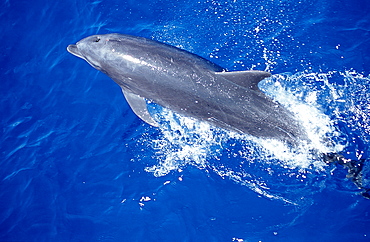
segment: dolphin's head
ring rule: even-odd
[[[90,65],[99,70],[102,71],[104,63],[104,58],[106,54],[107,49],[101,35],[94,35],[88,37],[81,40],[75,44],[69,45],[67,48],[68,52],[87,61]]]
[[[148,40],[140,37],[111,33],[112,34],[95,35],[87,37],[67,47],[68,52],[78,57],[83,59],[96,69],[106,74],[114,80],[119,86],[128,88],[134,82],[138,82],[145,75],[149,77],[153,71],[146,72],[144,71],[139,71],[140,67],[147,67],[154,68],[151,64],[142,59],[144,56],[148,59],[147,49],[151,42],[147,45]],[[149,51],[155,52],[157,49],[152,47]]]
[[[68,52],[87,61],[92,66],[96,69],[108,75],[121,86],[126,84],[122,80],[127,77],[125,80],[133,79],[137,74],[134,69],[144,63],[139,59],[142,54],[140,42],[146,41],[142,38],[113,33],[112,34],[94,35],[85,38],[79,41],[75,44],[69,45],[67,48]]]

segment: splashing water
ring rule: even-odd
[[[344,122],[348,127],[352,127],[354,131],[361,132],[363,141],[369,142],[369,98],[362,81],[366,78],[354,72],[313,73],[278,74],[264,80],[260,84],[260,89],[272,98],[279,102],[296,115],[297,119],[301,122],[310,138],[311,142],[302,141],[298,147],[291,147],[280,141],[253,137],[219,129],[208,124],[178,115],[169,110],[160,107],[154,104],[147,105],[160,124],[161,135],[155,140],[146,140],[155,152],[154,156],[159,163],[144,169],[158,177],[163,176],[172,171],[180,172],[188,165],[214,172],[223,178],[228,178],[268,198],[278,199],[293,204],[301,204],[302,198],[313,194],[315,190],[323,189],[329,173],[327,164],[323,162],[321,157],[322,153],[349,151],[350,133],[343,132],[338,126],[338,122]],[[354,92],[362,92],[357,96],[351,95]],[[354,125],[361,123],[359,128]],[[349,121],[342,118],[349,117]],[[354,153],[363,153],[363,151],[358,151]]]
[[[211,156],[217,157],[217,154],[221,153],[223,143],[227,142],[228,138],[227,133],[212,127],[211,125],[178,115],[167,109],[160,108],[161,110],[156,116],[160,121],[162,134],[160,138],[153,141],[153,147],[157,152],[157,157],[160,157],[160,164],[146,169],[149,172],[153,172],[155,176],[162,176],[168,174],[170,171],[178,169],[188,164],[194,165],[202,169],[207,167],[207,159]],[[154,107],[157,109],[160,107]]]

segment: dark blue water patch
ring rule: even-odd
[[[205,1],[190,6],[186,3],[178,2],[174,4],[179,10],[174,13],[175,16],[166,16],[165,22],[167,26],[162,31],[158,31],[155,36],[161,40],[184,47],[191,51],[198,53],[203,53],[217,63],[230,69],[242,69],[254,67],[261,69],[267,68],[277,72],[310,70],[315,71],[326,71],[334,69],[347,69],[354,68],[360,71],[366,70],[366,61],[360,53],[356,54],[346,36],[359,31],[362,38],[356,39],[356,45],[367,54],[367,47],[362,40],[367,39],[368,29],[361,27],[356,28],[352,26],[362,25],[365,18],[358,18],[354,16],[363,16],[364,12],[359,8],[344,8],[339,4],[332,2],[322,2],[314,1],[296,2],[282,1],[262,2],[258,1],[216,2]],[[342,21],[338,13],[349,16],[351,21]],[[357,6],[362,6],[366,9],[363,1],[359,1]],[[201,31],[188,31],[195,28]]]

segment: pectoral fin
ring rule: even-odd
[[[144,121],[149,124],[153,126],[158,127],[158,124],[153,118],[148,111],[147,106],[145,99],[133,93],[122,89],[122,91],[128,103],[135,114]]]

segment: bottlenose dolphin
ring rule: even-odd
[[[295,145],[302,139],[307,140],[306,134],[300,123],[296,120],[293,114],[281,105],[268,97],[258,89],[258,83],[263,79],[270,76],[269,72],[251,70],[228,72],[223,68],[199,56],[169,45],[145,38],[113,33],[114,34],[95,35],[85,38],[75,44],[67,47],[68,52],[87,61],[90,65],[106,74],[120,86],[128,103],[136,115],[149,124],[155,126],[159,126],[154,118],[149,114],[146,101],[152,101],[181,115],[207,122],[215,126],[240,133],[244,133],[257,137],[278,139]]]
[[[128,103],[136,115],[149,124],[155,126],[159,126],[147,109],[147,101],[152,101],[181,115],[207,122],[221,128],[251,135],[256,137],[278,139],[297,146],[302,140],[309,140],[302,126],[288,110],[262,93],[257,86],[262,79],[269,77],[270,73],[262,71],[242,71],[228,72],[223,68],[199,56],[166,44],[144,38],[119,34],[107,34],[105,35],[94,35],[83,39],[76,44],[67,46],[68,52],[87,61],[90,65],[111,77],[121,88]],[[356,161],[347,159],[342,155],[334,153],[323,154],[323,159],[326,163],[338,164],[348,168],[348,177],[362,190],[361,195],[370,200],[370,189],[363,186],[362,169],[364,165],[364,160]]]

